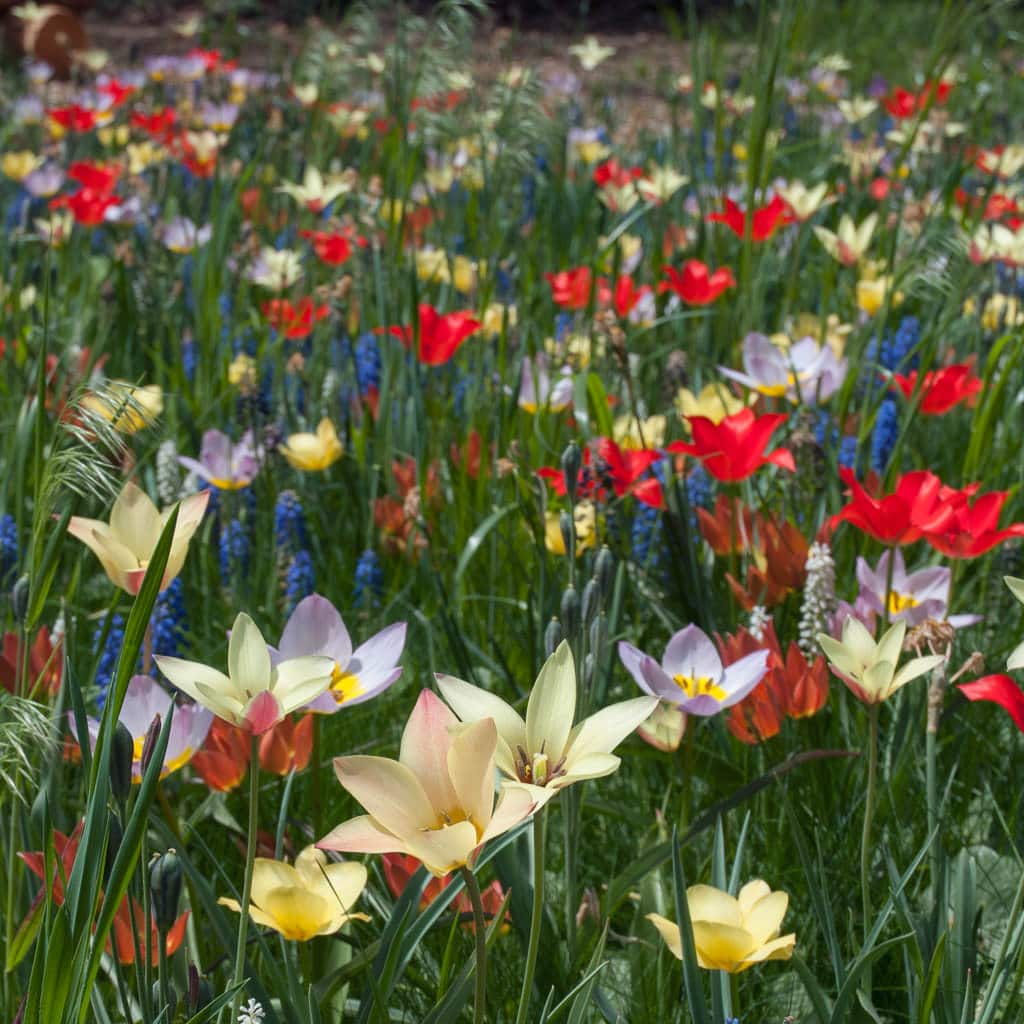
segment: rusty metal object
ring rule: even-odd
[[[20,4],[6,0],[0,0],[0,14],[4,15],[5,34],[9,45],[15,50],[50,66],[57,77],[66,78],[70,75],[74,53],[88,49],[88,39],[79,15],[91,7],[91,0],[67,0],[63,3],[39,5],[31,18],[18,17],[11,12]]]

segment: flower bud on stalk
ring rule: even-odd
[[[591,579],[584,587],[582,602],[582,617],[584,626],[589,627],[600,609],[601,597],[599,585],[595,579]]]
[[[198,968],[195,964],[190,962],[188,969],[188,1011],[190,1015],[194,1015],[211,1001],[213,997],[212,989],[208,981],[200,976]]]
[[[150,867],[151,899],[154,919],[161,937],[165,935],[174,924],[177,917],[183,878],[181,861],[173,849],[154,859]]]
[[[30,581],[27,574],[21,576],[12,587],[10,593],[13,616],[18,623],[24,624],[27,615],[30,592]]]
[[[578,628],[580,607],[579,597],[574,587],[570,586],[563,592],[561,601],[560,618],[567,637],[572,637]]]
[[[140,773],[144,776],[153,757],[162,726],[162,717],[157,713],[151,722],[145,734],[140,761]]]
[[[602,613],[591,623],[589,633],[590,649],[596,658],[600,658],[603,654],[605,645],[607,641],[607,617]]]
[[[615,560],[609,546],[603,545],[597,557],[594,572],[594,577],[597,581],[601,591],[602,598],[607,599],[610,595],[615,573]]]
[[[584,657],[582,669],[582,683],[584,687],[589,689],[592,683],[596,667],[596,662],[593,652],[588,652]]]
[[[552,617],[545,631],[544,637],[545,653],[545,657],[550,657],[563,639],[563,634],[560,622],[557,617]]]
[[[575,532],[574,523],[571,514],[566,511],[561,511],[559,518],[559,525],[563,544],[566,554],[571,558],[575,558]]]
[[[129,729],[119,721],[115,727],[112,743],[110,762],[110,781],[112,794],[119,803],[126,801],[131,791],[134,754],[134,740]]]
[[[578,476],[582,458],[580,449],[577,443],[574,441],[569,443],[563,452],[560,462],[564,478],[566,489],[570,502],[574,502],[577,488]]]

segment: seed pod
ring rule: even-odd
[[[574,635],[579,625],[580,604],[578,594],[574,587],[570,586],[562,593],[560,617],[566,636],[570,637]]]
[[[115,727],[112,743],[110,763],[110,780],[112,793],[118,802],[124,802],[130,796],[132,781],[132,769],[134,757],[134,740],[129,730],[122,722],[118,722]]]
[[[589,626],[592,622],[600,609],[601,597],[599,586],[595,579],[591,579],[586,584],[583,591],[582,606],[582,616],[584,626]]]
[[[572,503],[575,499],[578,477],[582,459],[580,448],[576,442],[572,440],[563,451],[560,462],[568,497]]]
[[[594,572],[594,577],[597,581],[604,599],[609,597],[614,580],[615,570],[615,559],[608,545],[603,545],[597,557]]]
[[[545,656],[550,657],[563,639],[563,635],[561,625],[557,617],[552,617],[545,631],[544,638]]]
[[[183,873],[181,862],[173,849],[155,858],[150,867],[151,899],[154,919],[161,936],[168,932],[176,920],[182,887]]]
[[[27,574],[21,576],[12,587],[10,594],[12,609],[15,620],[20,623],[24,623],[27,615],[30,592],[30,581]]]
[[[108,821],[108,838],[104,868],[104,883],[108,881],[123,840],[123,831],[119,817],[111,810]]]

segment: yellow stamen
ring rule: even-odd
[[[364,690],[357,675],[342,672],[339,667],[335,665],[330,686],[330,690],[337,704],[340,705],[363,694]]]
[[[695,677],[678,674],[673,677],[676,684],[683,690],[687,697],[692,698],[705,695],[713,697],[716,701],[723,701],[727,695],[723,689],[714,683],[711,677]]]
[[[908,609],[916,607],[919,603],[912,595],[891,591],[888,596],[888,610],[890,616],[898,614]]]

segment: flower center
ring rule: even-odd
[[[533,785],[544,787],[560,776],[564,774],[565,764],[564,757],[553,763],[547,754],[543,750],[533,755],[528,754],[522,747],[518,747],[515,761],[516,773],[520,781]]]
[[[898,614],[915,607],[920,603],[911,594],[902,594],[895,591],[891,591],[888,596],[888,611],[890,616]]]
[[[710,696],[718,701],[725,700],[726,692],[710,677],[702,676],[692,676],[677,674],[672,677],[676,684],[683,690],[687,697],[694,698],[701,696]]]
[[[332,673],[329,689],[337,704],[340,705],[359,696],[364,692],[357,675],[340,671],[340,667],[336,663]]]

